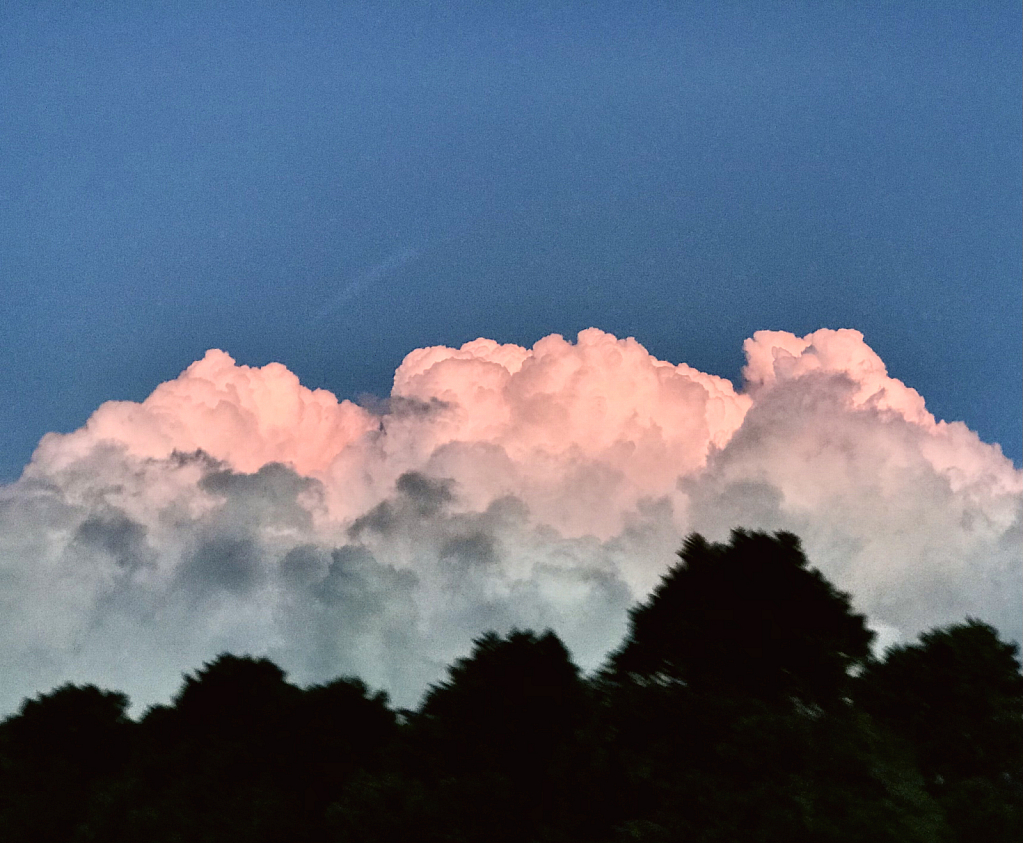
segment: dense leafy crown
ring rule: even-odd
[[[737,691],[767,698],[790,696],[810,703],[823,704],[841,697],[850,668],[867,660],[873,634],[866,626],[864,617],[852,611],[849,596],[835,589],[817,570],[809,567],[798,538],[790,533],[769,534],[734,530],[728,544],[711,543],[698,534],[690,535],[679,554],[681,560],[667,573],[649,599],[632,610],[628,637],[610,661],[613,675],[628,676],[660,681],[680,681],[700,690]]]

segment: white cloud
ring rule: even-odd
[[[591,667],[621,639],[629,604],[643,597],[671,563],[684,535],[694,530],[722,539],[733,526],[791,530],[803,537],[808,556],[893,638],[975,614],[1020,638],[1023,474],[962,424],[934,421],[918,393],[892,378],[858,332],[821,330],[804,337],[762,331],[746,342],[745,388],[739,393],[724,379],[654,359],[638,342],[589,329],[574,343],[550,335],[529,349],[479,339],[458,349],[435,347],[412,351],[397,371],[391,399],[376,413],[302,385],[283,365],[249,368],[214,350],[140,403],[105,403],[78,432],[45,436],[20,481],[0,488],[0,637],[0,709],[65,680],[92,681],[127,690],[141,704],[167,698],[183,673],[223,649],[269,654],[304,682],[352,672],[388,689],[407,706],[484,628],[555,627],[583,665]]]

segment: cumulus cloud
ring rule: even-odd
[[[67,680],[96,682],[128,690],[139,705],[168,698],[182,673],[224,649],[270,655],[301,682],[357,673],[408,706],[485,628],[554,627],[583,665],[593,667],[622,638],[628,608],[655,584],[686,534],[695,530],[719,540],[734,526],[797,532],[814,564],[854,598],[890,641],[975,614],[1020,639],[1023,473],[961,423],[934,420],[918,392],[894,379],[856,330],[821,330],[804,337],[764,330],[746,341],[742,390],[724,379],[653,358],[639,342],[588,329],[574,343],[554,334],[527,348],[480,339],[458,348],[434,347],[412,351],[396,372],[391,397],[368,408],[304,386],[280,363],[251,369],[214,350],[139,403],[108,402],[74,433],[46,435],[19,481],[0,488],[0,709],[13,710],[21,697]]]

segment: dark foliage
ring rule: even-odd
[[[581,751],[575,735],[586,714],[588,692],[562,641],[552,632],[513,631],[506,638],[490,632],[475,641],[472,653],[449,667],[447,680],[429,689],[418,713],[411,716],[401,751],[403,762],[381,777],[365,777],[345,797],[335,814],[335,829],[340,840],[520,840],[539,834],[541,828],[571,823],[571,817],[584,811],[573,777]]]
[[[453,663],[447,681],[430,688],[420,709],[420,724],[436,745],[440,762],[448,771],[477,770],[498,766],[514,776],[532,777],[572,735],[585,693],[579,672],[559,638],[549,631],[538,637],[529,631],[514,631],[505,639],[491,632],[476,640],[471,655]]]
[[[100,690],[93,686],[77,686],[69,684],[23,703],[19,713],[0,724],[0,839],[15,841],[42,841],[71,840],[101,794],[121,774],[128,759],[131,723],[125,715],[129,699],[124,694]]]
[[[603,703],[587,737],[594,765],[586,776],[597,794],[602,826],[616,830],[618,835],[591,839],[804,841],[934,841],[942,839],[943,818],[923,788],[921,777],[901,746],[849,705],[823,710],[736,694],[699,693],[680,683],[604,683]]]
[[[74,834],[3,836],[5,840],[155,841],[236,841],[323,840],[329,806],[355,774],[378,765],[398,726],[383,694],[372,696],[359,680],[343,680],[302,690],[288,683],[283,672],[269,660],[223,655],[186,678],[172,705],[154,707],[136,724],[124,721],[123,750],[117,758],[115,775],[100,778],[75,813]],[[77,747],[95,763],[113,763],[104,744]],[[41,772],[38,762],[26,753],[11,765],[13,774]],[[4,727],[24,732],[24,714],[9,721]],[[53,712],[55,716],[81,716],[73,710]],[[126,699],[118,694],[122,716]]]
[[[809,704],[830,704],[842,698],[850,668],[866,660],[873,634],[866,628],[864,617],[851,611],[849,596],[835,589],[816,569],[810,569],[797,537],[788,533],[771,534],[734,530],[728,544],[708,543],[701,535],[690,535],[679,555],[682,560],[667,573],[648,601],[632,610],[629,637],[611,659],[611,670],[620,678],[628,676],[650,680],[677,680],[699,692],[736,693],[771,700],[793,697]]]
[[[618,841],[805,843],[1003,841],[1019,839],[1023,798],[1023,687],[1016,646],[1001,642],[994,629],[977,621],[926,633],[919,643],[890,649],[882,662],[868,659],[870,633],[845,596],[809,566],[794,535],[735,532],[727,546],[692,536],[650,599],[633,610],[628,638],[597,677],[585,681],[553,632],[486,633],[428,694],[417,711],[397,713],[356,678],[300,689],[271,661],[224,654],[187,677],[173,701],[131,721],[124,694],[68,685],[26,703],[0,726],[0,841],[153,841],[347,841],[445,841],[614,843]]]
[[[883,661],[870,664],[859,680],[856,697],[860,706],[903,738],[911,748],[930,791],[941,804],[959,840],[1009,841],[1023,839],[1023,683],[1016,644],[1002,643],[993,627],[971,618],[966,623],[925,633],[918,644],[890,648]]]

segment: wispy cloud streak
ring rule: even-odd
[[[421,254],[418,248],[402,248],[389,255],[385,260],[347,280],[336,294],[330,298],[314,317],[314,321],[322,321],[333,315],[358,296],[382,282],[385,278],[415,260]]]

